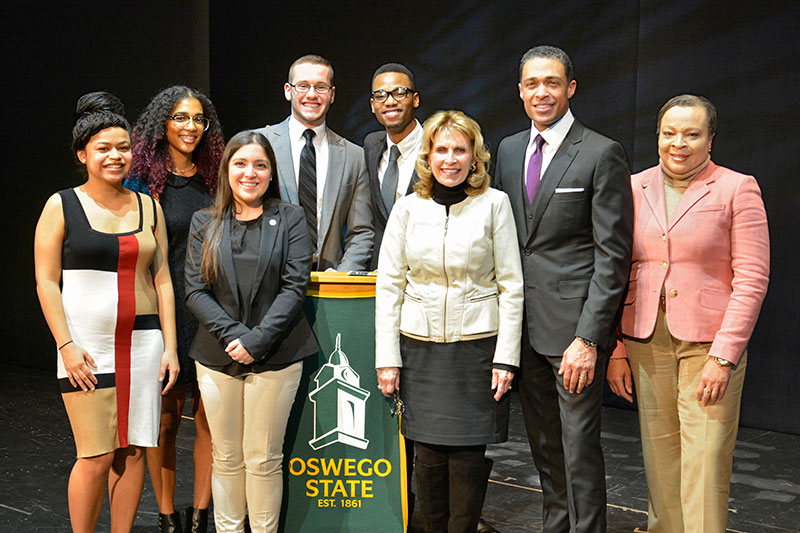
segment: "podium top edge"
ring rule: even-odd
[[[376,273],[372,273],[365,275],[350,275],[345,272],[329,272],[313,271],[310,275],[310,279],[311,283],[361,284],[370,284],[374,285],[376,281]]]

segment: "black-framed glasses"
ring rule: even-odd
[[[377,103],[382,103],[386,101],[390,95],[398,102],[402,101],[411,94],[417,92],[412,89],[405,87],[396,87],[390,91],[380,90],[373,91],[371,94],[371,99]]]
[[[304,94],[308,92],[313,88],[317,94],[326,94],[330,92],[332,88],[332,86],[325,84],[317,84],[301,83],[303,82],[296,84],[288,83],[291,87],[295,89],[298,93],[302,93]]]
[[[177,114],[179,115],[171,115],[167,117],[178,125],[182,127],[188,126],[190,120],[193,121],[196,126],[203,129],[204,131],[208,130],[210,125],[210,121],[205,117],[197,116],[192,117],[187,115]]]

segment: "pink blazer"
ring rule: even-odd
[[[667,225],[666,219],[663,175],[659,165],[632,176],[634,207],[634,239],[631,272],[622,316],[621,329],[624,334],[639,339],[647,338],[654,332],[662,287],[665,287],[667,321],[671,334],[681,340],[695,342],[712,342],[710,354],[737,363],[753,331],[768,284],[770,256],[767,218],[757,182],[752,176],[744,175],[711,163],[691,182]]]

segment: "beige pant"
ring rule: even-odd
[[[653,533],[663,532],[676,533],[687,532],[724,533],[726,529],[732,461],[738,426],[741,397],[746,365],[746,351],[732,374],[724,398],[715,404],[703,408],[696,395],[711,344],[681,341],[673,337],[668,330],[664,313],[660,311],[653,337],[644,341],[624,339],[636,387],[643,453],[649,495],[648,530]]]
[[[221,533],[238,533],[244,531],[244,517],[247,510],[252,531],[256,533],[277,531],[283,489],[282,470],[282,451],[287,422],[302,372],[302,362],[298,362],[284,369],[233,377],[196,363],[198,383],[205,407],[212,440],[213,457],[212,474],[212,489],[216,530]]]

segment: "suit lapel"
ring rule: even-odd
[[[661,171],[658,167],[655,172],[651,173],[647,178],[642,181],[641,185],[645,202],[653,214],[662,231],[667,232],[666,212],[664,190],[663,181],[661,178]]]
[[[255,277],[255,281],[252,285],[252,291],[250,295],[248,304],[252,305],[259,288],[261,279],[263,281],[267,266],[271,261],[272,256],[276,248],[275,243],[282,223],[277,206],[265,207],[261,223],[261,232],[260,247]]]
[[[235,302],[235,309],[241,309],[241,305],[237,288],[238,286],[232,255],[231,238],[231,220],[232,214],[230,209],[227,209],[224,215],[222,232],[219,250],[222,268],[229,285],[229,290]]]
[[[580,123],[575,121],[561,145],[548,166],[537,189],[531,209],[531,218],[530,229],[528,233],[528,243],[531,240],[546,209],[554,194],[556,188],[563,178],[578,153],[584,129]]]
[[[278,169],[281,195],[283,199],[295,205],[299,205],[299,199],[297,189],[297,184],[291,150],[291,140],[289,132],[289,120],[288,118],[281,123],[271,128],[273,134],[276,141],[272,146],[275,153]]]
[[[328,166],[323,193],[322,206],[319,228],[319,243],[323,243],[330,227],[333,216],[338,200],[338,196],[343,178],[345,165],[345,146],[342,138],[330,130],[328,130]]]
[[[370,179],[370,186],[373,205],[377,206],[377,210],[382,218],[381,223],[385,224],[389,214],[383,201],[381,191],[380,176],[378,176],[380,160],[387,147],[385,134],[382,134],[378,142],[370,145],[368,149],[365,146],[368,169],[374,169],[374,179]]]
[[[408,188],[407,189],[405,194],[408,195],[414,193],[414,186],[420,179],[415,169],[412,173]]]
[[[514,213],[518,236],[520,236],[520,243],[522,247],[524,244],[522,236],[528,235],[528,230],[526,212],[527,195],[524,193],[525,183],[525,174],[526,170],[525,157],[526,148],[530,138],[530,131],[520,133],[510,140],[514,142],[509,150],[510,155],[507,165],[504,160],[504,168],[517,169],[516,176],[512,175],[511,179],[507,179],[503,185],[503,190],[508,196]]]
[[[715,180],[709,164],[707,168],[701,171],[700,175],[696,176],[681,198],[670,219],[669,227],[670,231],[680,219],[701,199],[711,192],[711,185]]]

